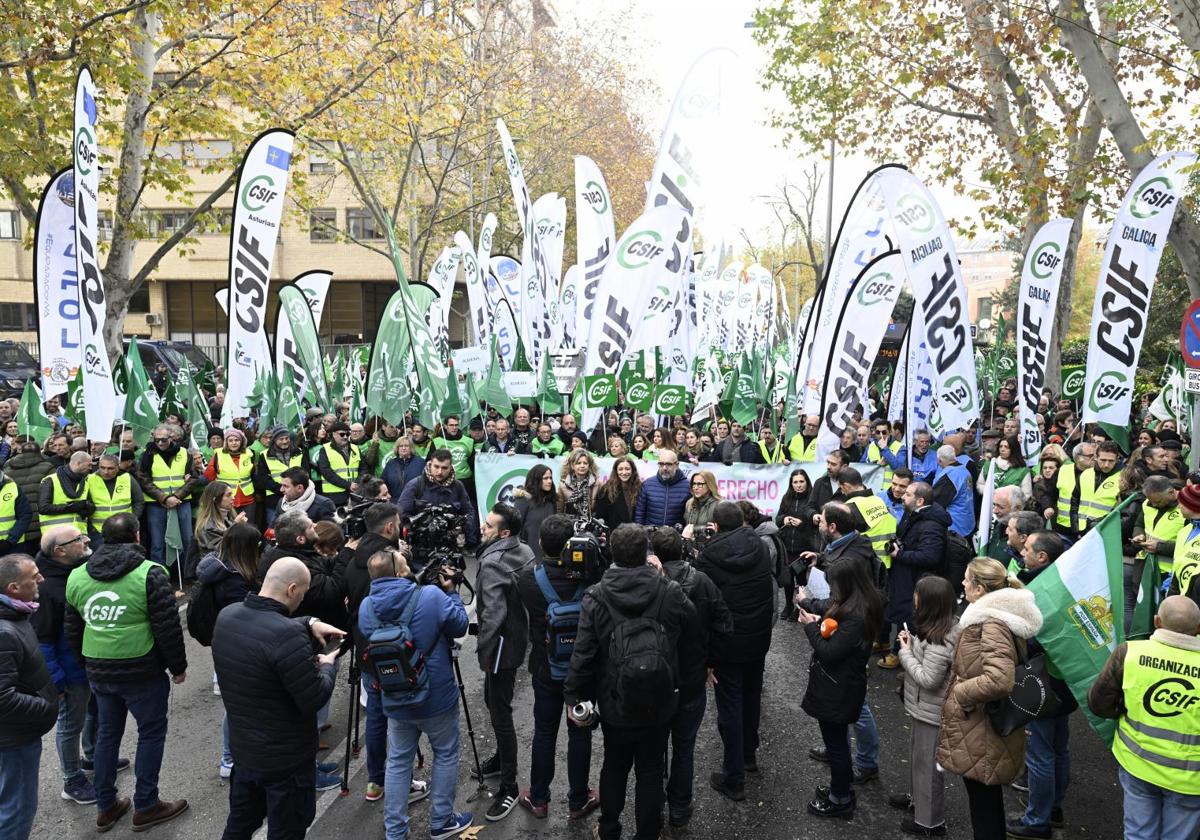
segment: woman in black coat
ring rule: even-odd
[[[793,620],[796,614],[793,599],[796,585],[804,583],[805,577],[797,577],[792,568],[792,564],[797,562],[796,569],[805,569],[805,564],[798,561],[801,553],[808,551],[819,551],[821,547],[820,534],[812,521],[815,510],[810,503],[812,485],[806,470],[796,469],[790,474],[788,488],[781,500],[775,519],[787,556],[780,575],[780,582],[785,594],[785,603],[780,617],[785,620]]]
[[[557,493],[552,469],[544,464],[537,464],[527,472],[524,486],[514,491],[514,506],[522,517],[523,525],[520,537],[532,550],[538,562],[544,559],[540,541],[540,532],[543,520],[557,511]]]
[[[627,455],[615,460],[608,479],[596,487],[593,499],[592,512],[595,517],[604,521],[605,525],[611,530],[619,525],[633,522],[633,517],[641,487],[641,481],[631,456]]]
[[[883,602],[867,563],[852,560],[831,565],[826,573],[832,597],[828,600],[802,600],[799,619],[813,651],[810,661],[807,687],[802,703],[803,710],[818,721],[830,764],[831,782],[828,787],[819,786],[806,809],[815,816],[850,819],[857,804],[852,787],[853,772],[848,739],[848,727],[858,719],[866,696],[868,659],[883,618]]]

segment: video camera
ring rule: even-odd
[[[569,539],[564,547],[557,564],[566,570],[568,579],[590,582],[598,581],[609,564],[607,544],[609,530],[602,519],[577,519],[574,524],[574,535]],[[547,558],[547,562],[554,563],[553,559]]]
[[[436,584],[439,574],[448,577],[457,585],[465,583],[466,560],[462,550],[466,543],[463,515],[450,505],[430,505],[421,509],[411,517],[404,531],[404,539],[413,549],[413,567],[418,583],[423,585]]]
[[[340,526],[347,541],[358,539],[365,535],[367,529],[364,518],[365,511],[374,504],[376,500],[363,500],[350,505],[338,507],[335,512],[335,523]],[[350,498],[362,498],[352,493]]]

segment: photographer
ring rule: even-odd
[[[528,567],[520,574],[517,584],[518,594],[529,618],[530,652],[528,664],[534,697],[533,713],[534,731],[531,748],[529,789],[521,794],[519,805],[539,819],[547,818],[551,783],[554,777],[557,737],[564,707],[563,680],[554,678],[550,661],[548,601],[543,585],[539,581],[539,570],[560,604],[570,605],[582,600],[584,588],[591,583],[576,570],[568,569],[562,559],[563,552],[574,533],[574,519],[562,514],[553,514],[543,522],[540,533],[540,549],[546,560],[536,567]],[[569,820],[583,819],[599,806],[599,792],[588,788],[592,741],[592,728],[568,726],[567,764]],[[558,667],[569,664],[569,657],[563,662],[559,651]]]
[[[484,674],[484,696],[497,742],[497,754],[488,759],[481,768],[485,777],[499,770],[500,785],[486,814],[488,821],[497,821],[507,816],[515,806],[520,792],[517,786],[517,741],[512,709],[516,670],[523,662],[528,639],[527,618],[517,591],[517,575],[533,564],[533,551],[518,538],[522,524],[521,517],[511,505],[497,503],[487,515],[483,527],[484,543],[479,553],[477,617],[478,623],[477,654],[479,665]]]
[[[300,467],[287,468],[281,475],[280,484],[281,491],[277,509],[272,517],[272,525],[275,518],[290,511],[297,510],[306,513],[312,522],[332,521],[336,513],[336,507],[332,500],[317,493],[308,471]]]
[[[423,671],[426,681],[419,697],[382,692],[383,710],[388,720],[388,754],[385,789],[395,791],[412,790],[412,774],[419,736],[425,732],[432,749],[430,833],[432,838],[449,838],[472,823],[472,814],[454,812],[459,756],[459,729],[458,692],[450,654],[454,639],[467,633],[468,618],[452,579],[440,576],[437,586],[420,586],[410,579],[402,559],[394,555],[396,577],[384,576],[373,581],[368,595],[360,607],[358,630],[367,639],[379,628],[398,625],[411,599],[417,598],[408,626],[414,648],[423,653]],[[408,836],[408,796],[392,795],[385,799],[384,822],[388,839]]]
[[[312,520],[304,512],[296,510],[282,514],[275,520],[274,527],[276,544],[265,549],[258,565],[258,580],[264,580],[272,564],[281,557],[296,557],[306,566],[310,574],[310,583],[302,601],[295,611],[296,616],[313,616],[328,624],[344,629],[348,627],[343,581],[346,562],[342,556],[326,559],[314,548],[317,537]]]
[[[676,647],[691,607],[681,588],[648,562],[648,543],[644,528],[625,523],[613,531],[608,542],[613,561],[599,583],[589,589],[583,600],[575,646],[564,688],[570,722],[577,726],[590,725],[592,714],[576,715],[576,706],[597,705],[604,736],[604,755],[600,780],[601,815],[597,832],[600,840],[617,840],[621,835],[620,815],[624,807],[629,771],[632,766],[638,776],[635,791],[636,837],[658,838],[662,825],[664,758],[672,718],[676,710],[678,665]],[[609,662],[609,650],[614,638],[626,648],[626,657],[619,662]],[[657,663],[652,667],[632,669],[632,659]]]
[[[405,486],[397,504],[403,518],[411,520],[418,512],[429,506],[448,505],[461,517],[467,546],[478,546],[480,539],[479,526],[474,507],[463,484],[454,477],[452,454],[444,448],[431,451],[423,474],[412,480]],[[416,561],[420,564],[422,559],[416,556]]]

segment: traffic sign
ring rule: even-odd
[[[1193,300],[1186,311],[1183,318],[1180,335],[1180,349],[1185,367],[1200,369],[1200,300]]]
[[[1200,369],[1189,369],[1185,371],[1184,390],[1189,393],[1196,393],[1200,394]]]

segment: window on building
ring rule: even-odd
[[[114,218],[111,211],[101,210],[98,215],[98,236],[101,241],[111,241],[114,229]]]
[[[18,239],[20,234],[19,219],[19,213],[15,210],[0,210],[0,239],[9,240]]]
[[[11,330],[22,330],[26,328],[24,319],[25,315],[24,310],[26,305],[18,303],[4,303],[0,305],[0,329]]]
[[[318,146],[314,145],[309,148],[309,172],[313,174],[326,174],[334,172],[334,164],[324,152]]]
[[[170,236],[183,228],[190,214],[189,210],[172,210],[153,210],[148,212],[148,220],[149,232],[151,236]]]
[[[990,319],[992,310],[992,300],[991,296],[985,296],[978,299],[978,312],[976,322],[977,324],[984,319]]]
[[[213,235],[228,235],[232,226],[232,220],[233,212],[229,209],[225,208],[211,211],[204,220],[201,225],[199,233]]]
[[[349,235],[353,238],[361,241],[380,240],[384,238],[383,233],[372,214],[366,208],[346,208],[346,228]]]
[[[130,298],[128,306],[128,311],[132,313],[148,313],[150,310],[150,302],[149,285],[143,284]]]
[[[315,242],[329,242],[336,241],[337,235],[337,219],[336,208],[319,208],[311,211],[309,215],[310,241]]]

